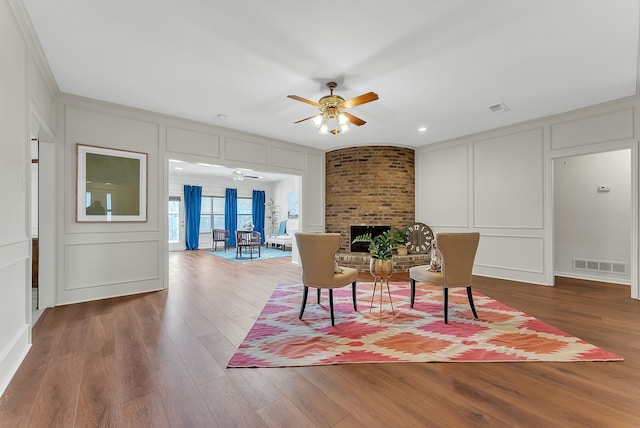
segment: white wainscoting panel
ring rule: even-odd
[[[7,346],[12,347],[11,341],[14,337],[25,325],[27,317],[25,312],[27,307],[25,300],[25,274],[28,258],[19,255],[11,260],[7,260],[3,257],[1,261],[3,263],[0,267],[0,295],[2,295],[0,302],[0,361],[8,350],[3,347]],[[18,244],[9,247],[21,247]]]
[[[300,151],[296,151],[283,148],[279,147],[272,147],[271,152],[271,166],[285,168],[289,169],[304,170],[304,153]]]
[[[484,267],[493,268],[515,270],[540,274],[544,273],[544,237],[513,235],[482,234],[475,260],[475,265]]]
[[[421,219],[430,226],[453,227],[468,227],[469,194],[468,181],[469,174],[468,169],[468,145],[458,145],[452,147],[420,153],[416,153],[416,218]]]
[[[551,126],[551,149],[560,149],[590,144],[620,140],[633,138],[634,116],[633,108],[604,113],[590,117],[573,120],[555,124]]]
[[[268,146],[264,143],[259,143],[236,139],[226,137],[224,145],[225,151],[225,158],[228,160],[232,160],[259,165],[267,165],[267,158]]]
[[[216,158],[221,158],[221,149],[220,136],[215,134],[186,129],[172,126],[167,126],[167,150],[182,153],[200,155],[204,154],[209,157]]]
[[[132,241],[131,242],[91,243],[67,244],[65,252],[66,265],[65,270],[65,290],[106,286],[116,284],[156,280],[160,278],[159,259],[159,241]]]
[[[325,222],[324,223],[325,209],[325,179],[324,181],[325,172],[324,155],[306,154],[306,175],[303,179],[303,190],[300,195],[301,199],[301,211],[300,215],[304,223],[304,228],[300,231],[305,231],[324,232]]]
[[[474,142],[474,227],[519,228],[543,228],[543,129],[540,127],[494,138]]]

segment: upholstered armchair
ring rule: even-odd
[[[471,287],[473,266],[480,236],[479,232],[469,233],[437,233],[436,238],[437,247],[441,254],[441,271],[433,271],[429,265],[417,266],[409,269],[411,292],[410,305],[413,309],[415,298],[416,281],[443,287],[444,309],[444,324],[448,323],[448,289],[456,287],[466,287],[468,299],[474,318],[478,318],[473,300]]]
[[[312,233],[296,232],[295,237],[302,267],[302,280],[304,287],[299,319],[302,319],[306,305],[309,287],[316,288],[318,305],[320,301],[320,289],[329,289],[329,302],[331,318],[331,326],[335,325],[333,306],[333,289],[351,284],[354,310],[357,311],[356,290],[356,282],[358,271],[352,268],[344,267],[336,267],[335,256],[339,248],[340,238],[340,233]]]

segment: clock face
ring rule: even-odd
[[[425,253],[429,251],[431,247],[431,243],[434,238],[433,232],[428,226],[423,223],[416,222],[409,227],[409,236],[407,244],[408,251],[411,253]]]

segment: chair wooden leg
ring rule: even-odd
[[[319,287],[317,290],[317,303],[320,304],[320,300],[321,290]]]
[[[357,306],[356,287],[356,282],[355,280],[352,284],[352,296],[354,308],[354,311],[358,312]]]
[[[331,321],[331,325],[334,326],[335,324],[334,318],[333,301],[333,289],[330,288],[329,291],[329,301],[330,307]]]
[[[303,314],[306,306],[306,304],[308,293],[308,287],[306,286],[304,286],[303,295],[300,312],[299,315],[299,319],[302,319]]]
[[[444,323],[447,324],[448,324],[448,288],[443,288],[444,311]]]
[[[412,278],[410,278],[411,293],[410,302],[410,307],[413,308],[414,306],[415,298],[416,280]]]
[[[467,291],[467,294],[470,306],[471,307],[474,318],[474,319],[478,319],[477,313],[475,307],[472,294],[471,286],[467,286],[469,287],[466,287]]]

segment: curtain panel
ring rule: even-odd
[[[236,246],[236,238],[235,233],[237,229],[237,189],[231,188],[227,188],[225,192],[225,229],[230,232],[230,246]]]
[[[252,195],[252,219],[254,226],[254,230],[261,233],[261,243],[265,243],[265,233],[264,228],[265,224],[265,191],[253,190]]]
[[[199,245],[199,235],[202,195],[202,187],[198,186],[184,185],[185,220],[185,245],[187,250],[197,250]]]

